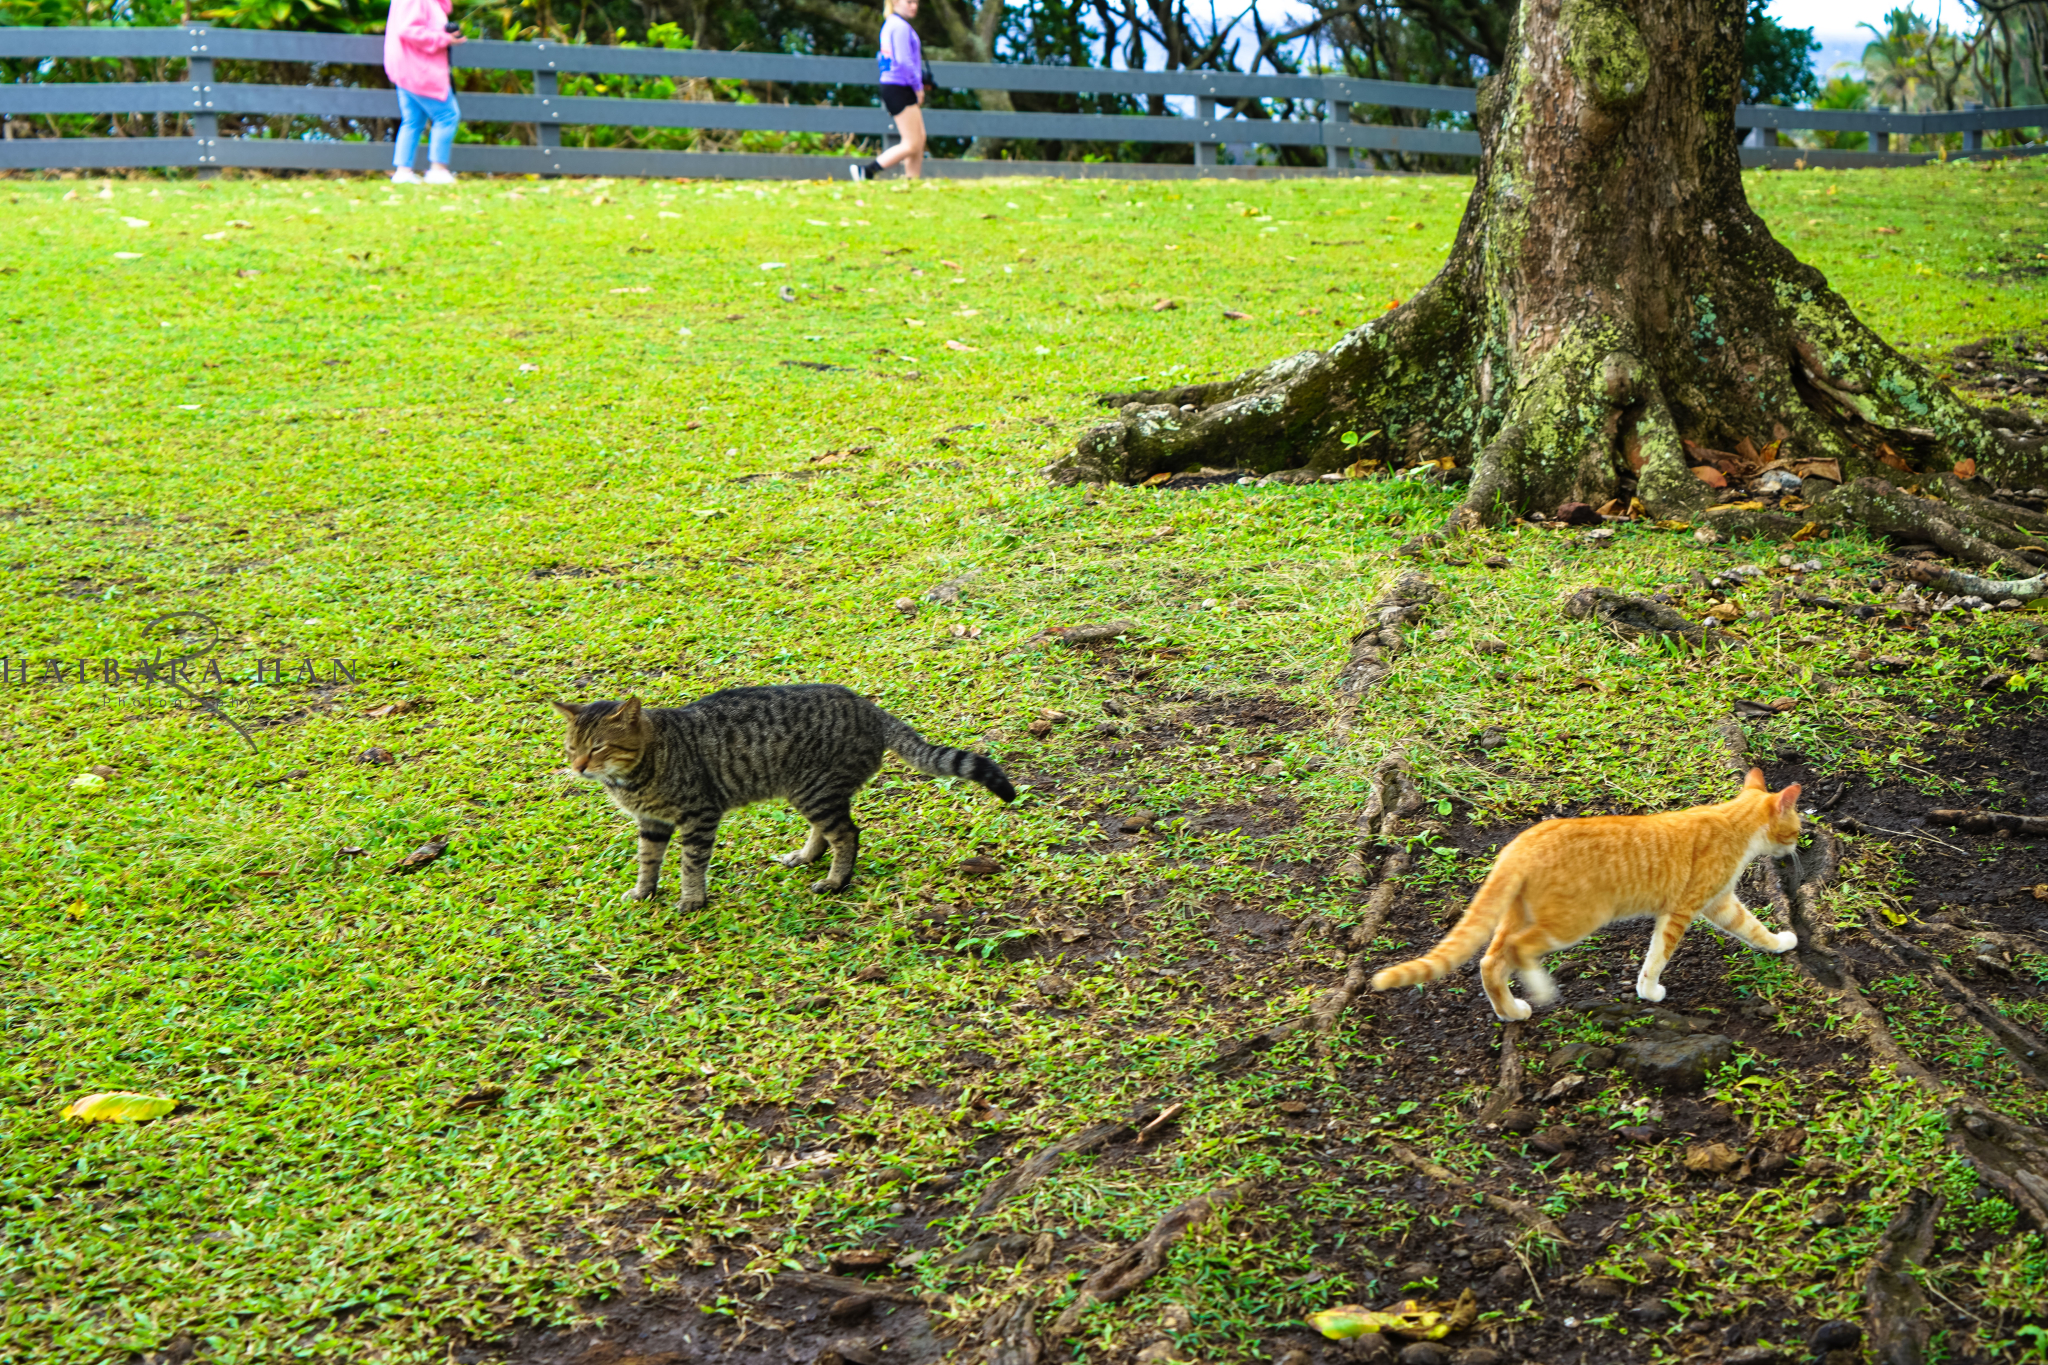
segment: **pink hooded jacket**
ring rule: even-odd
[[[384,38],[384,68],[393,85],[427,99],[444,100],[452,93],[446,52],[452,44],[444,26],[452,10],[452,0],[392,0]]]

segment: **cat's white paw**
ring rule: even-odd
[[[682,913],[693,913],[703,910],[708,904],[708,895],[694,898],[686,897],[680,899],[678,903],[678,911]]]
[[[810,888],[813,893],[820,894],[834,893],[844,889],[844,883],[835,882],[829,877],[813,883]]]
[[[1636,989],[1640,999],[1652,1003],[1661,1003],[1667,996],[1668,992],[1660,983],[1647,981],[1639,978]]]
[[[815,859],[805,856],[802,850],[774,857],[771,861],[786,867],[799,867],[807,865]]]
[[[1510,996],[1507,1013],[1502,1013],[1497,1007],[1495,1011],[1497,1017],[1509,1022],[1521,1021],[1529,1019],[1533,1012],[1528,1002]]]
[[[1552,977],[1542,967],[1528,967],[1519,974],[1521,983],[1531,1000],[1536,1004],[1549,1005],[1558,998],[1558,992]],[[1522,1017],[1527,1017],[1526,1011]]]
[[[652,898],[653,892],[643,892],[636,887],[629,889],[622,893],[621,899],[627,901],[638,901]]]
[[[1774,935],[1774,946],[1772,951],[1776,953],[1784,953],[1797,947],[1799,942],[1797,934],[1791,931],[1784,931]]]

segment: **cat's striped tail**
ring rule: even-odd
[[[965,750],[930,743],[905,722],[885,712],[887,725],[884,744],[916,770],[934,776],[961,777],[983,786],[1006,803],[1014,801],[1017,793],[1010,780],[998,765],[985,756]]]
[[[1490,875],[1474,897],[1463,916],[1427,955],[1381,970],[1371,978],[1371,989],[1381,991],[1439,980],[1474,956],[1484,945],[1523,889],[1520,876]]]

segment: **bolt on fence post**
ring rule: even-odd
[[[1217,161],[1215,144],[1203,140],[1203,133],[1198,134],[1193,146],[1193,157],[1195,166],[1215,166]],[[1216,103],[1212,97],[1198,96],[1195,103],[1197,120],[1204,125],[1215,118]]]
[[[207,29],[200,27],[187,27],[186,32],[189,42],[187,81],[189,92],[190,121],[196,146],[197,179],[213,180],[218,178],[218,120],[214,110],[214,63],[212,57],[199,55],[208,52]]]
[[[557,72],[536,70],[534,74],[534,89],[543,106],[543,118],[535,124],[537,145],[548,154],[552,170],[542,173],[541,178],[546,179],[558,178],[559,163],[554,154],[560,149],[560,126],[553,121],[554,103],[559,94]]]

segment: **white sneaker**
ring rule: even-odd
[[[864,164],[856,163],[848,167],[849,178],[856,182],[863,182],[868,178]]]
[[[394,170],[390,180],[392,184],[417,184],[422,183],[422,177],[409,167],[402,167]]]
[[[447,168],[440,166],[431,166],[424,176],[424,183],[434,185],[455,184],[458,178]]]

